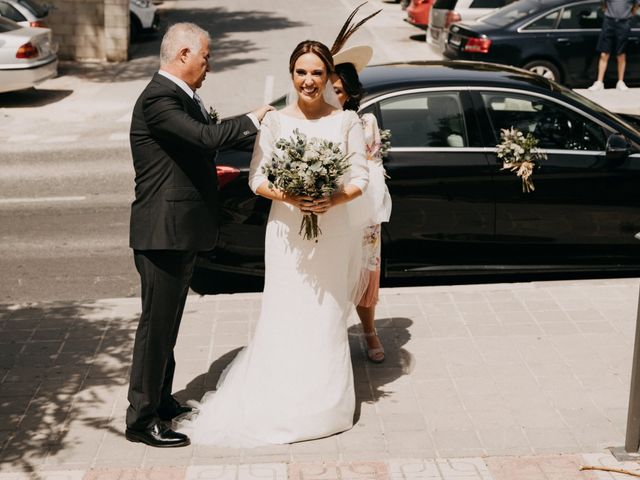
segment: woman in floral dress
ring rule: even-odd
[[[367,345],[367,357],[371,362],[380,363],[385,360],[385,353],[374,325],[375,307],[378,301],[380,278],[381,250],[381,223],[389,221],[391,210],[391,199],[385,181],[385,174],[382,161],[385,145],[381,140],[380,132],[375,115],[365,113],[361,117],[369,170],[369,185],[365,195],[371,213],[364,233],[365,273],[367,286],[356,307],[357,312],[362,324]],[[358,74],[366,65],[372,57],[372,49],[367,46],[357,46],[341,50],[334,55],[335,73],[331,76],[334,90],[343,106],[343,109],[357,111],[364,92]]]

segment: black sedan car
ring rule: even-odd
[[[576,87],[586,86],[596,79],[598,54],[596,47],[603,20],[603,14],[600,0],[569,1],[565,0],[520,0],[475,21],[456,23],[450,26],[444,54],[449,59],[473,60],[499,63],[519,67],[533,71],[557,82]],[[628,84],[640,84],[640,12],[632,21],[632,28],[627,47],[627,66],[625,80]],[[605,80],[616,83],[616,61],[612,57]]]
[[[368,93],[362,103],[362,112],[374,113],[382,127],[392,131],[390,152],[385,161],[393,207],[390,223],[383,224],[383,274],[386,278],[455,274],[538,271],[607,270],[639,269],[640,258],[640,133],[632,124],[567,89],[536,74],[514,68],[480,62],[431,62],[368,67],[361,77]],[[250,152],[232,150],[221,153],[217,160],[223,213],[219,244],[215,250],[201,254],[198,260],[199,273],[208,270],[263,275],[264,230],[271,202],[252,194],[247,183]],[[501,129],[511,127],[532,133],[549,156],[534,173],[535,191],[523,194],[521,180],[502,166],[495,153]]]

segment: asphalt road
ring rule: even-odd
[[[121,148],[111,149],[53,150],[46,152],[0,153],[0,233],[0,254],[2,269],[0,280],[1,303],[50,300],[67,300],[130,296],[137,293],[137,281],[128,246],[128,216],[133,186],[133,176],[129,150]]]

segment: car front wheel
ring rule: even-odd
[[[561,75],[559,70],[557,66],[550,62],[543,60],[533,60],[524,65],[523,68],[537,74],[542,76],[550,80],[557,82],[561,82]]]

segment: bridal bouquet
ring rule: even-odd
[[[534,167],[539,166],[539,162],[547,158],[547,156],[545,152],[536,148],[538,141],[530,132],[526,136],[519,130],[512,127],[508,129],[501,129],[501,141],[497,146],[497,155],[503,162],[503,169],[515,171],[517,176],[522,179],[522,184],[523,192],[530,192],[535,190],[531,176],[532,176]]]
[[[391,131],[388,129],[380,129],[380,139],[381,143],[380,148],[380,153],[383,158],[386,157],[391,146]]]
[[[343,153],[339,145],[333,142],[313,137],[309,138],[296,129],[290,139],[279,138],[275,145],[277,150],[270,162],[263,166],[263,171],[268,178],[270,187],[274,187],[289,195],[304,196],[319,198],[331,195],[339,188],[339,181],[350,166],[348,160],[349,156]],[[306,239],[316,239],[322,233],[318,225],[317,214],[308,213],[303,216],[299,232]]]

